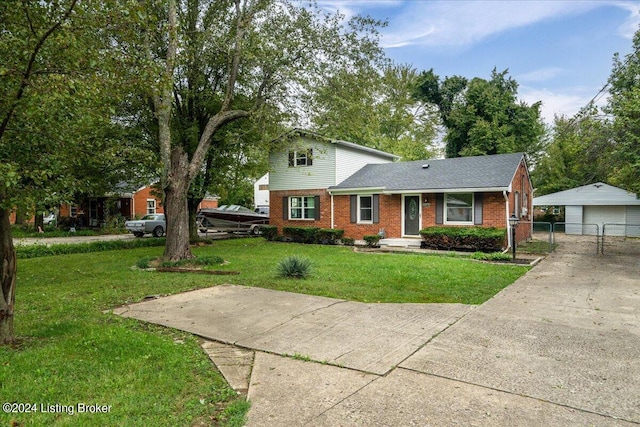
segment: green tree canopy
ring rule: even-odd
[[[489,80],[475,78],[469,81],[461,76],[448,77],[441,81],[432,69],[422,73],[416,94],[417,99],[437,105],[440,115],[440,119],[446,130],[445,141],[446,157],[452,157],[519,152],[526,152],[534,160],[543,149],[544,126],[540,116],[540,102],[529,105],[517,99],[518,83],[508,75],[508,70],[499,73],[494,69]]]
[[[416,100],[413,96],[417,82],[418,75],[415,69],[407,65],[382,64],[382,69],[375,66],[379,64],[371,64],[371,67],[358,74],[347,71],[326,80],[323,85],[316,88],[309,106],[313,129],[322,134],[340,138],[396,154],[407,160],[427,159],[434,156],[437,151],[434,144],[437,127],[437,115],[432,105]]]
[[[606,182],[611,169],[611,155],[613,148],[611,123],[599,117],[597,108],[593,107],[570,119],[565,117],[556,117],[551,134],[551,141],[545,153],[539,160],[532,173],[532,179],[538,195],[542,195],[601,181]]]
[[[613,126],[615,143],[613,147],[612,166],[610,177],[611,184],[617,185],[640,195],[640,30],[637,30],[633,40],[633,51],[622,59],[616,53],[609,82],[610,86],[609,91],[610,95],[608,104],[605,111],[613,116]]]

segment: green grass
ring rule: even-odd
[[[540,240],[531,240],[526,242],[518,243],[516,250],[518,253],[539,254],[544,254],[549,253],[549,242]],[[558,245],[557,243],[552,243],[552,250],[556,249]]]
[[[200,256],[218,255],[228,262],[216,269],[238,271],[238,276],[214,276],[209,279],[212,284],[230,283],[366,302],[456,303],[479,304],[485,301],[526,272],[527,267],[478,263],[464,257],[441,256],[420,254],[356,253],[350,247],[294,244],[290,243],[268,242],[262,239],[237,239],[217,243],[211,246],[193,249]],[[296,255],[306,257],[314,264],[311,273],[305,280],[295,280],[279,277],[276,268],[283,258]]]
[[[102,426],[107,425],[158,426],[226,424],[224,407],[238,398],[217,372],[195,338],[189,334],[118,317],[101,311],[129,302],[140,301],[145,295],[174,293],[211,285],[205,277],[152,273],[130,269],[140,257],[161,255],[162,248],[156,247],[85,254],[79,254],[18,260],[18,269],[15,325],[19,343],[14,347],[0,347],[0,392],[3,402],[73,405],[80,403],[112,405],[108,414],[81,414],[51,413],[7,414],[0,411],[0,425],[10,425],[11,420],[25,426]],[[233,418],[238,419],[237,413],[230,412]]]
[[[484,264],[463,258],[408,254],[356,253],[347,247],[276,243],[257,238],[224,241],[192,249],[200,257],[221,256],[227,263],[216,268],[240,271],[238,276],[219,276],[149,272],[132,268],[140,259],[161,256],[163,247],[151,247],[18,259],[15,327],[19,342],[13,347],[0,347],[0,394],[4,402],[75,406],[79,403],[111,405],[110,412],[103,414],[74,414],[58,413],[0,414],[0,425],[9,425],[13,421],[25,426],[92,426],[115,425],[139,426],[210,425],[242,425],[248,405],[231,390],[214,368],[194,337],[188,334],[102,312],[125,303],[137,302],[149,295],[166,295],[223,283],[231,283],[369,302],[444,302],[477,304],[483,302],[527,271],[526,267]],[[300,255],[312,260],[314,269],[306,280],[288,280],[277,276],[277,263],[289,255]]]

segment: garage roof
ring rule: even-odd
[[[600,182],[583,186],[559,192],[533,198],[533,206],[562,206],[585,205],[596,206],[607,205],[612,206],[619,205],[640,205],[640,199],[634,194],[623,189]]]

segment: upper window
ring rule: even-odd
[[[315,219],[315,209],[316,209],[314,196],[301,196],[297,197],[289,197],[289,219],[300,220],[311,220]]]
[[[473,224],[473,193],[461,193],[457,194],[445,194],[445,214],[446,212],[445,222],[450,223]]]
[[[147,199],[147,214],[155,214],[156,212],[156,200],[154,199]]]
[[[358,212],[358,222],[365,223],[373,223],[373,196],[369,195],[370,196],[359,196],[358,201],[359,205]]]
[[[313,149],[308,149],[306,150],[298,150],[289,152],[288,163],[289,167],[302,166],[311,166],[313,163]]]

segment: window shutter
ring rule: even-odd
[[[320,196],[315,196],[314,199],[314,219],[316,220],[320,220]]]
[[[358,215],[357,214],[358,203],[357,199],[357,195],[351,195],[350,198],[350,222],[352,223],[356,223]]]
[[[308,149],[307,151],[307,155],[306,164],[307,166],[311,166],[313,163],[313,151],[312,149]]]
[[[295,152],[291,151],[288,155],[288,166],[290,167],[294,167],[295,165]]]
[[[289,205],[288,198],[286,195],[282,200],[283,220],[288,220],[289,212]]]
[[[374,194],[372,199],[373,199],[372,213],[373,219],[373,223],[375,224],[379,223],[379,196],[378,194]]]
[[[483,193],[474,193],[474,224],[477,225],[482,225],[483,221]]]
[[[435,219],[436,224],[443,224],[444,204],[444,194],[440,193],[437,193],[436,196],[436,221]]]

